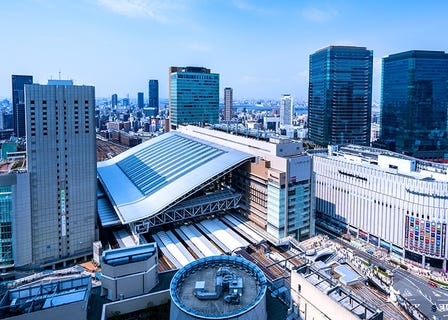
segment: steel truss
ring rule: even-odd
[[[161,225],[174,222],[181,221],[195,217],[201,216],[214,213],[228,209],[237,208],[242,195],[238,193],[234,193],[229,190],[221,190],[209,195],[186,201],[173,208],[167,210],[153,217],[151,217],[129,224],[134,235],[138,236],[148,232],[150,228]]]

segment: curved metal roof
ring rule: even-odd
[[[122,223],[124,224],[137,221],[155,215],[167,208],[178,200],[219,174],[253,157],[252,155],[241,152],[202,140],[177,132],[169,132],[146,142],[126,151],[112,159],[98,163],[97,168],[99,178]]]

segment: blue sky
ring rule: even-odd
[[[67,0],[1,0],[0,8],[0,97],[11,97],[11,74],[32,74],[36,82],[45,83],[51,77],[71,78],[78,84],[95,85],[97,97],[109,96],[113,93],[135,99],[138,91],[143,91],[147,99],[147,79],[159,79],[160,97],[167,98],[168,66],[205,66],[220,74],[221,87],[233,86],[235,98],[278,98],[288,92],[300,100],[307,100],[309,54],[327,45],[349,45],[364,46],[374,51],[374,101],[380,98],[381,58],[392,53],[415,49],[448,51],[448,1],[378,0],[334,0],[330,1],[306,0]]]

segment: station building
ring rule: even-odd
[[[103,228],[113,228],[121,225],[128,226],[135,244],[146,242],[143,235],[156,228],[171,223],[184,223],[190,219],[228,212],[238,212],[260,226],[275,244],[289,237],[299,241],[307,238],[314,233],[314,225],[312,221],[311,186],[311,158],[303,153],[302,144],[283,138],[271,138],[270,142],[256,140],[198,127],[189,126],[162,135],[126,151],[112,159],[98,163],[99,192],[98,197],[98,214]],[[216,224],[203,227],[212,232]],[[161,239],[168,241],[170,237],[169,233]]]
[[[340,146],[330,146],[327,151],[313,153],[313,170],[316,204],[316,225],[341,233],[345,232],[388,251],[397,258],[407,258],[423,264],[446,269],[447,256],[448,182],[448,166],[425,161],[388,151],[373,148],[350,145]]]

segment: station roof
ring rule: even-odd
[[[173,131],[159,136],[126,151],[111,159],[98,163],[97,168],[99,179],[120,220],[124,224],[141,220],[156,215],[176,203],[187,195],[199,189],[210,180],[226,171],[235,167],[254,156],[252,155]]]

